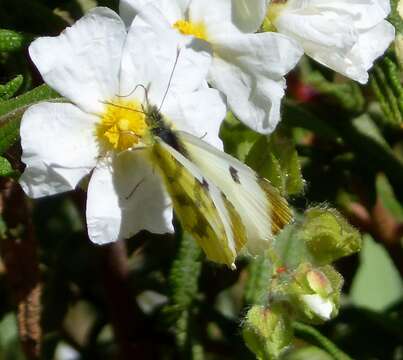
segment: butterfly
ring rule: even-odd
[[[235,268],[234,262],[237,254],[245,247],[252,253],[256,254],[266,249],[275,235],[287,224],[293,220],[292,212],[286,201],[268,180],[261,177],[251,168],[224,152],[217,149],[201,139],[186,132],[173,130],[167,121],[156,106],[150,106],[144,110],[155,140],[151,150],[152,161],[158,169],[173,203],[174,210],[184,230],[191,234],[202,248],[208,259]]]

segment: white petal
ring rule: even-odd
[[[319,316],[320,317],[325,320],[329,320],[333,311],[333,306],[332,302],[328,299],[325,299],[320,296],[316,294],[312,295],[302,295],[301,297],[302,299],[312,312]]]
[[[200,87],[206,78],[211,61],[210,50],[205,42],[181,35],[171,27],[158,10],[152,6],[148,6],[146,10],[138,15],[130,28],[123,55],[121,77],[121,95],[128,94],[139,84],[149,88],[148,92],[149,100],[157,106],[161,104],[166,91],[174,93],[182,93],[191,92]],[[144,97],[144,92],[141,88],[132,97]],[[175,68],[176,59],[177,63]]]
[[[206,0],[191,0],[189,7],[189,20],[194,23],[203,22],[206,26],[209,40],[213,39],[217,36],[221,36],[224,34],[236,34],[241,32],[233,21],[233,13],[232,0],[210,0],[206,5]]]
[[[373,66],[374,61],[384,53],[394,39],[395,37],[395,30],[393,26],[385,20],[375,27],[359,35],[359,38],[357,43],[348,55],[346,61],[351,61],[351,65],[349,64],[344,73],[342,69],[335,68],[336,70],[357,81],[364,84],[368,81],[368,75],[367,71]]]
[[[45,82],[62,95],[81,107],[84,111],[99,112],[103,110],[104,106],[101,102],[112,98],[118,92],[118,85],[120,64],[123,44],[126,37],[126,32],[124,24],[117,14],[106,8],[95,8],[69,28],[56,37],[41,37],[32,43],[29,49],[30,56],[40,72]]]
[[[148,4],[153,4],[156,8],[160,10],[161,12],[171,25],[177,21],[184,18],[187,7],[190,0],[121,0],[119,7],[119,12],[122,18],[125,22],[128,27],[131,23],[136,15],[144,10]]]
[[[211,89],[201,89],[201,90],[186,94],[177,94],[177,96],[171,96],[167,100],[164,106],[164,113],[172,123],[175,130],[181,130],[187,132],[196,136],[216,147],[222,150],[222,142],[218,136],[221,124],[226,114],[226,107],[218,91]]]
[[[94,124],[97,119],[96,117],[83,112],[75,106],[70,104],[40,103],[29,108],[25,113],[22,120],[20,132],[21,136],[21,143],[23,151],[22,160],[27,166],[20,180],[25,192],[30,196],[35,198],[58,193],[74,189],[80,180],[95,166],[98,154],[98,147],[96,141]]]
[[[233,11],[233,20],[234,22],[240,30],[246,33],[253,33],[257,31],[260,27],[266,15],[267,9],[267,0],[234,0],[233,3],[234,8]]]
[[[389,0],[368,0],[364,1],[360,0],[310,0],[305,2],[301,7],[306,14],[308,8],[310,8],[314,11],[325,14],[329,14],[329,11],[342,17],[348,17],[348,22],[354,22],[354,26],[358,29],[367,29],[376,25],[388,16],[391,10]]]
[[[163,187],[161,178],[153,168],[145,152],[141,151],[122,153],[114,159],[111,165],[97,168],[91,178],[88,189],[87,204],[87,223],[89,236],[94,243],[103,244],[130,237],[142,230],[147,230],[154,233],[162,233],[173,232],[171,203]]]
[[[303,52],[296,42],[289,38],[280,34],[270,33],[262,33],[258,34],[246,34],[229,38],[225,37],[214,45],[215,56],[210,72],[210,81],[212,85],[226,95],[228,104],[230,108],[238,118],[254,130],[263,133],[269,133],[273,131],[280,119],[280,105],[284,92],[285,84],[284,75],[297,64]]]
[[[352,22],[347,19],[347,22],[342,16],[326,16],[320,13],[315,12],[311,14],[299,12],[287,12],[285,9],[275,21],[275,26],[280,33],[287,35],[298,41],[306,51],[314,51],[321,46],[325,51],[332,52],[340,50],[347,51],[352,47],[357,40],[358,35]]]
[[[332,53],[325,49],[316,50],[315,52],[307,51],[307,54],[324,65],[352,79],[364,84],[368,81],[368,71],[372,66],[374,61],[385,52],[388,47],[395,37],[395,31],[393,26],[385,20],[377,26],[363,33],[359,34],[358,40],[352,49],[346,53],[336,51]]]

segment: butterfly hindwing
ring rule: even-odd
[[[247,238],[247,247],[250,252],[255,254],[267,248],[274,235],[292,220],[292,213],[286,201],[271,184],[268,180],[260,177],[249,167],[232,157],[194,136],[184,132],[178,132],[177,136],[181,141],[189,159],[199,168],[201,172],[213,182],[232,204],[237,211],[245,227]]]
[[[246,243],[246,234],[240,217],[232,204],[228,201],[226,197],[208,177],[203,175],[199,169],[181,153],[163,141],[157,140],[153,147],[153,154],[154,160],[160,170],[168,191],[172,199],[174,209],[184,229],[193,235],[205,252],[208,258],[213,261],[226,264],[233,267],[234,261],[237,253]]]

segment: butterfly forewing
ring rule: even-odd
[[[250,252],[256,254],[267,248],[274,235],[292,220],[292,213],[286,201],[272,185],[269,181],[258,176],[252,169],[230,156],[192,135],[184,132],[178,132],[177,136],[181,141],[189,159],[215,184],[232,204],[239,215],[245,227],[247,238],[247,247]]]
[[[168,191],[173,201],[174,209],[184,229],[193,235],[205,252],[208,258],[213,261],[233,266],[236,255],[246,242],[246,233],[240,217],[233,205],[211,180],[202,174],[198,168],[182,154],[166,143],[158,139],[153,148],[153,157],[160,170]]]

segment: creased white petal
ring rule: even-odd
[[[222,150],[222,142],[218,135],[221,124],[226,114],[226,107],[221,96],[217,90],[206,88],[191,93],[173,94],[167,99],[164,108],[164,112],[172,124],[175,130],[180,130],[185,131],[203,139],[203,140]]]
[[[260,27],[266,15],[267,9],[267,0],[232,0],[233,6],[233,20],[234,22],[240,30],[246,33],[253,33],[257,31]]]
[[[273,131],[280,119],[280,105],[284,92],[285,84],[284,75],[294,67],[302,55],[303,51],[296,42],[289,38],[280,34],[270,33],[262,33],[260,34],[243,34],[239,36],[224,37],[214,44],[215,56],[210,72],[210,82],[227,97],[227,103],[236,116],[254,130],[263,133],[269,133]]]
[[[152,6],[148,6],[146,10],[136,17],[129,32],[123,55],[121,77],[121,95],[128,94],[139,84],[149,88],[148,93],[150,101],[159,107],[168,88],[168,93],[180,93],[191,92],[200,87],[206,78],[211,61],[211,55],[210,50],[205,42],[181,35],[171,27],[158,10]],[[144,90],[140,88],[133,96],[144,97]],[[176,67],[173,66],[178,56]],[[170,84],[169,82],[172,74],[172,78]]]
[[[20,180],[25,192],[30,196],[34,198],[53,194],[74,189],[80,180],[91,171],[95,165],[98,154],[98,148],[95,137],[95,129],[94,125],[97,120],[95,116],[83,112],[75,106],[70,104],[41,103],[28,108],[23,117],[20,130],[23,153],[22,160],[27,166]]]
[[[111,10],[104,8],[95,8],[69,28],[56,37],[42,37],[34,41],[29,48],[30,55],[46,83],[62,95],[81,107],[84,111],[101,112],[105,106],[100,102],[111,99],[118,91],[119,72],[122,49],[126,36],[125,26],[119,16]]]
[[[325,299],[320,296],[316,294],[312,294],[314,295],[302,295],[301,298],[310,309],[311,311],[320,317],[325,320],[329,320],[333,311],[333,306],[332,302],[328,299]]]
[[[144,10],[148,4],[154,5],[164,16],[169,22],[171,24],[175,23],[176,21],[184,18],[187,7],[190,0],[121,0],[119,7],[119,12],[121,16],[127,25],[128,26],[130,25],[136,15]]]
[[[390,11],[389,0],[289,0],[286,5],[280,8],[279,14],[273,21],[278,31],[297,40],[305,50],[306,54],[322,64],[352,79],[364,84],[368,81],[368,71],[375,59],[382,55],[390,44],[394,37],[394,31],[393,26],[384,20]]]
[[[110,166],[106,166],[97,168],[91,178],[88,190],[87,207],[87,225],[90,238],[94,243],[103,244],[130,237],[142,230],[147,230],[154,233],[164,233],[173,232],[172,219],[172,208],[171,203],[163,187],[161,179],[153,167],[145,151],[124,152],[115,157]]]

